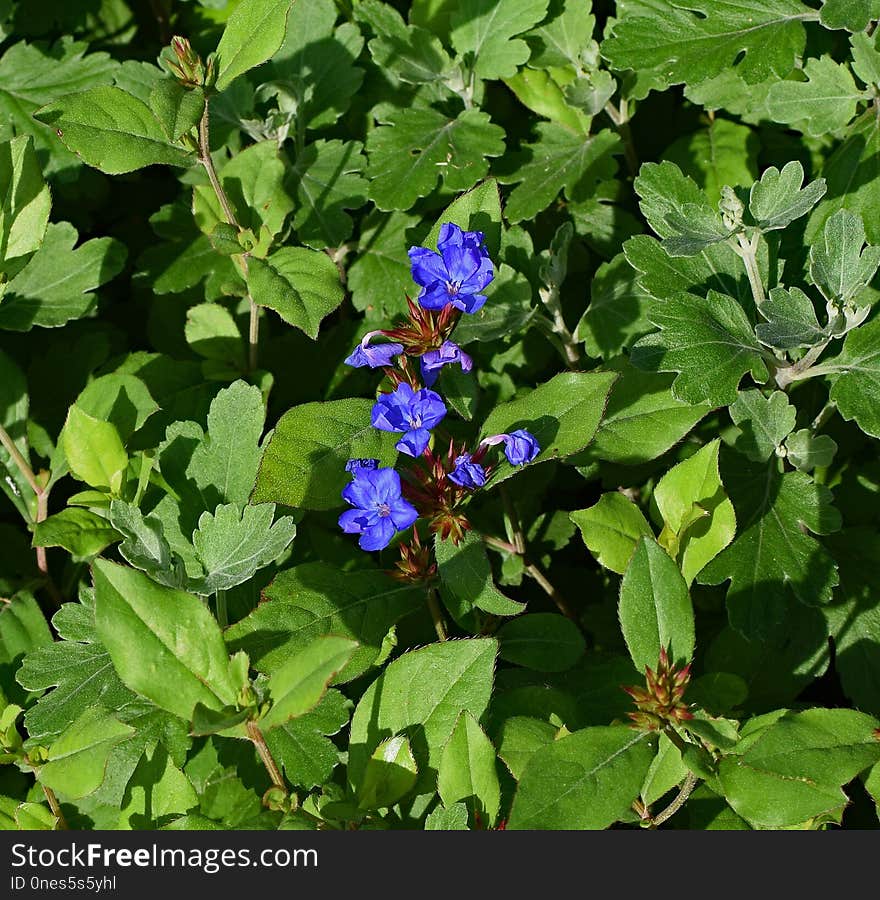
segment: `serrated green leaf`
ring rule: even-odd
[[[865,99],[865,93],[858,88],[846,66],[833,60],[830,56],[824,55],[816,59],[808,59],[803,71],[806,81],[787,80],[778,82],[770,87],[767,100],[768,111],[773,121],[791,125],[809,135],[818,136],[845,128],[855,115],[859,101]]]
[[[282,517],[273,523],[275,508],[273,503],[242,507],[235,504],[219,505],[213,513],[204,512],[199,519],[197,530],[192,534],[193,545],[205,573],[203,577],[188,585],[189,590],[204,596],[212,595],[221,590],[228,590],[248,580],[257,571],[268,565],[282,553],[294,538],[296,527],[291,517]]]
[[[686,3],[675,0],[628,0],[618,6],[617,16],[610,33],[602,45],[602,53],[615,69],[634,69],[658,90],[683,82],[698,83],[733,67],[748,84],[759,82],[772,75],[783,77],[789,73],[804,50],[805,38],[804,21],[815,18],[816,12],[799,0],[765,0],[759,3],[743,3],[736,0],[690,0]]]
[[[842,352],[828,364],[832,371],[841,373],[835,380],[830,393],[831,400],[836,403],[841,415],[848,420],[854,420],[864,432],[874,437],[880,437],[880,319],[875,318],[870,322],[848,333]]]
[[[857,32],[864,30],[871,20],[880,17],[880,2],[876,0],[824,0],[820,13],[820,21],[828,29],[846,29],[850,31]]]
[[[729,410],[732,421],[739,427],[742,433],[737,437],[735,445],[737,450],[754,462],[765,462],[772,457],[795,427],[797,411],[789,402],[785,392],[776,391],[766,398],[759,390],[751,389],[739,393],[735,402],[731,405]]]
[[[802,291],[795,287],[788,289],[776,287],[769,291],[769,298],[759,305],[758,310],[767,321],[757,323],[755,331],[759,341],[767,346],[785,350],[814,346],[821,343],[828,338],[828,329],[820,327],[812,300]]]
[[[48,222],[51,205],[51,197],[34,150],[32,139],[26,135],[21,135],[0,146],[0,263],[36,251],[42,242]]]
[[[479,78],[494,79],[512,76],[518,67],[528,60],[531,51],[525,42],[514,37],[531,28],[543,19],[547,12],[548,0],[460,0],[457,10],[451,17],[451,43],[460,56],[470,53],[474,72]]]
[[[507,826],[509,830],[528,829],[564,829],[597,830],[606,828],[626,815],[639,792],[655,753],[655,738],[645,733],[637,733],[625,726],[583,728],[534,752],[522,775]]]
[[[330,509],[344,505],[340,491],[351,478],[344,465],[351,458],[378,458],[383,465],[392,464],[396,458],[395,435],[372,428],[370,424],[370,413],[373,403],[363,398],[300,405],[289,410],[278,422],[263,455],[252,499],[254,503],[273,502],[288,506],[310,509]]]
[[[324,634],[332,634],[351,638],[360,644],[346,667],[337,678],[337,682],[348,681],[366,671],[376,660],[386,634],[402,617],[421,608],[425,603],[424,589],[395,581],[383,572],[369,570],[350,572],[335,568],[324,562],[310,562],[282,571],[263,592],[264,601],[252,613],[230,627],[224,634],[231,651],[245,650],[258,671],[270,672],[312,640]]]
[[[642,673],[648,667],[656,671],[662,648],[668,650],[671,661],[680,666],[691,661],[694,650],[694,615],[686,583],[677,565],[652,537],[640,537],[621,583],[618,613],[624,637],[635,667]]]
[[[279,48],[284,40],[288,18],[294,0],[244,0],[238,4],[227,22],[216,51],[217,77],[217,89],[223,91],[237,77],[268,60]]]
[[[344,292],[339,280],[339,273],[333,261],[325,253],[300,247],[283,247],[264,259],[252,258],[249,265],[248,286],[255,304],[275,310],[283,320],[305,332],[309,337],[316,339],[323,319],[339,306],[344,298]]]
[[[379,744],[367,763],[363,780],[358,789],[358,805],[361,809],[370,810],[391,806],[410,792],[415,785],[418,777],[418,769],[410,747],[410,743],[404,735],[398,735],[389,738]]]
[[[442,752],[461,714],[468,710],[478,721],[487,709],[491,690],[497,644],[491,637],[438,643],[406,653],[392,662],[363,695],[357,706],[351,723],[348,776],[350,784],[356,789],[362,782],[368,759],[385,738],[411,728],[411,746],[419,771],[418,789],[433,789]]]
[[[571,520],[576,524],[587,547],[601,565],[621,575],[625,572],[639,540],[643,536],[653,537],[653,531],[639,508],[623,493],[613,492],[602,495],[597,503],[591,507],[570,513]]]
[[[738,534],[734,542],[703,570],[700,579],[702,583],[718,584],[729,579],[731,583],[727,594],[728,615],[732,626],[749,639],[765,637],[784,619],[788,591],[804,604],[819,605],[829,601],[838,579],[835,562],[818,541],[807,533],[828,534],[840,528],[840,516],[831,504],[831,492],[799,472],[779,473],[775,461],[766,466],[756,466],[734,455],[722,459],[722,477],[737,514]]]
[[[549,672],[565,671],[575,665],[586,649],[585,641],[578,627],[570,620],[558,614],[542,613],[530,613],[505,622],[497,632],[501,658],[527,668]]]
[[[272,704],[268,712],[261,720],[262,727],[270,729],[289,720],[303,715],[315,707],[326,690],[333,676],[342,670],[357,647],[357,642],[339,636],[323,636],[311,642],[271,673],[268,683]]]
[[[826,179],[817,179],[802,187],[804,178],[803,167],[799,161],[791,161],[780,170],[773,166],[769,167],[763,172],[760,180],[751,187],[749,201],[749,211],[763,231],[784,228],[793,221],[808,213],[826,193]]]
[[[572,65],[578,70],[584,63],[598,63],[598,45],[591,39],[595,26],[595,17],[589,12],[589,6],[574,0],[550,0],[547,18],[539,25],[522,36],[533,51],[528,64],[539,67],[558,67]]]
[[[204,92],[200,86],[185,87],[174,78],[166,77],[156,82],[150,91],[149,104],[171,141],[177,141],[185,134],[197,127],[205,108],[205,99]]]
[[[80,93],[75,93],[42,107],[34,115],[37,120],[53,128],[67,147],[86,163],[108,174],[121,174],[155,164],[190,166],[193,161],[192,153],[170,142],[162,124],[151,109],[143,102],[117,87],[99,86]]]
[[[513,172],[499,177],[503,183],[517,183],[508,200],[504,213],[510,222],[516,222],[532,218],[552,203],[562,189],[570,202],[581,202],[593,196],[598,182],[613,177],[618,166],[612,156],[620,150],[619,137],[608,129],[587,138],[558,124],[541,122],[536,125],[537,142],[525,145],[523,163]]]
[[[77,231],[71,224],[64,222],[50,224],[40,247],[27,263],[7,284],[0,306],[0,330],[29,331],[33,326],[56,327],[93,312],[96,306],[94,290],[114,277],[122,270],[127,255],[124,245],[112,238],[97,238],[84,242],[74,249],[78,239]]]
[[[488,114],[475,109],[466,110],[453,119],[433,109],[410,108],[401,110],[380,106],[373,113],[380,123],[368,136],[366,148],[369,159],[370,198],[383,210],[408,209],[420,198],[431,194],[440,180],[447,191],[461,191],[469,189],[488,173],[488,158],[504,154],[504,131],[490,121]]]
[[[118,549],[123,558],[133,566],[146,572],[156,581],[169,587],[184,588],[187,582],[187,575],[183,561],[173,552],[165,535],[162,521],[155,515],[146,516],[135,506],[120,500],[113,500],[110,505],[110,524],[124,538]]]
[[[872,280],[880,264],[880,246],[865,246],[865,230],[861,217],[844,208],[834,213],[825,221],[822,240],[813,243],[810,249],[810,278],[828,302],[844,306],[854,301],[858,295]]]
[[[811,471],[816,468],[830,466],[839,446],[829,435],[816,435],[809,429],[802,429],[789,435],[785,442],[786,458],[798,469],[805,471]]]
[[[761,349],[755,338],[753,329],[742,307],[731,297],[710,291],[706,298],[688,293],[679,293],[664,301],[652,304],[649,312],[650,320],[662,330],[642,338],[634,345],[631,355],[632,364],[647,371],[679,372],[673,384],[673,393],[680,400],[694,404],[706,402],[715,407],[727,405],[734,402],[738,385],[746,373],[750,373],[756,381],[763,382],[768,376]]]
[[[498,754],[515,778],[519,781],[527,764],[536,751],[555,740],[558,729],[550,723],[535,718],[524,716],[514,716],[504,721],[497,739],[498,745]]]
[[[485,827],[493,827],[500,809],[501,793],[496,767],[496,750],[473,716],[469,711],[463,711],[441,755],[438,773],[437,790],[444,804],[448,808],[458,802],[463,802],[473,810],[474,818]]]
[[[228,657],[219,626],[202,602],[191,595],[158,585],[137,571],[99,559],[92,565],[95,582],[97,633],[113,661],[114,668],[128,687],[188,722],[197,703],[216,710],[234,703],[238,689],[231,676]]]

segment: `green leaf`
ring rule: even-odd
[[[263,727],[270,729],[283,723],[289,719],[301,716],[313,709],[324,694],[333,676],[342,670],[357,647],[357,642],[337,636],[323,636],[311,642],[271,673],[268,684],[272,703],[268,713],[261,720]]]
[[[662,90],[675,83],[699,83],[732,67],[750,85],[772,76],[785,77],[794,67],[805,47],[804,21],[815,16],[814,11],[799,0],[765,0],[759,4],[743,4],[735,0],[690,0],[686,3],[675,0],[629,0],[619,6],[610,34],[602,44],[602,53],[614,69],[633,69],[650,80],[650,87]]]
[[[98,706],[86,710],[68,729],[53,742],[48,751],[48,761],[40,768],[39,781],[73,799],[84,797],[97,789],[104,779],[107,762],[113,747],[134,732],[133,728],[117,720],[112,712]]]
[[[638,338],[650,330],[647,312],[650,294],[638,284],[638,274],[630,264],[625,255],[621,253],[599,267],[591,281],[590,294],[590,303],[579,322],[575,331],[575,338],[583,342],[588,356],[608,359],[617,355],[630,346]]]
[[[74,249],[78,239],[77,230],[65,222],[50,224],[40,247],[27,263],[8,283],[0,305],[0,329],[28,331],[35,325],[43,327],[56,327],[94,312],[96,305],[94,290],[114,277],[122,270],[127,255],[124,245],[112,238],[97,238],[84,242]]]
[[[493,827],[500,809],[501,793],[496,767],[496,755],[494,747],[473,716],[469,711],[463,711],[442,753],[438,773],[437,790],[444,804],[447,808],[458,802],[463,802],[472,809],[475,820],[485,827]]]
[[[96,418],[109,422],[116,428],[123,442],[127,442],[159,408],[142,379],[127,373],[115,372],[92,379],[76,399],[76,406],[81,410]]]
[[[235,78],[265,62],[281,47],[286,33],[287,23],[293,0],[242,0],[235,8],[227,22],[216,51],[218,73],[216,87],[221,91],[228,87]]]
[[[837,443],[828,435],[814,435],[810,429],[802,429],[789,435],[785,443],[786,458],[798,469],[807,471],[831,465],[838,448]]]
[[[514,334],[521,335],[535,318],[537,309],[532,305],[533,289],[527,278],[503,262],[498,268],[496,277],[487,289],[489,300],[477,313],[462,318],[454,330],[455,342],[465,345],[473,341],[494,341]]]
[[[192,153],[170,142],[162,124],[151,109],[145,103],[117,87],[99,86],[82,92],[68,95],[39,109],[34,115],[37,120],[53,128],[68,148],[88,164],[108,174],[121,174],[154,164],[162,164],[186,167],[193,163]]]
[[[763,467],[748,463],[733,454],[722,459],[722,479],[734,505],[739,526],[735,541],[701,572],[701,583],[718,584],[729,579],[731,583],[726,597],[730,624],[749,640],[766,637],[784,618],[789,590],[802,604],[817,605],[828,602],[838,581],[836,566],[830,555],[808,532],[827,534],[840,528],[840,516],[833,507],[831,492],[799,472],[779,473],[775,461]]]
[[[413,24],[407,25],[399,13],[392,7],[377,0],[362,0],[354,9],[357,20],[368,24],[377,36],[370,41],[369,48],[374,62],[379,68],[391,72],[402,81],[413,84],[444,83],[452,70],[452,61],[435,34]]]
[[[119,828],[145,828],[148,824],[155,829],[171,815],[184,813],[188,810],[198,806],[199,799],[191,782],[175,763],[165,746],[159,745],[145,749],[128,783],[120,809]]]
[[[572,131],[588,135],[590,126],[590,116],[580,110],[584,105],[591,109],[590,102],[596,99],[596,92],[588,78],[577,79],[576,86],[583,84],[586,88],[582,89],[583,97],[571,98],[566,102],[568,96],[547,71],[533,68],[522,68],[513,76],[502,80],[524,106],[541,116]],[[599,73],[611,79],[606,71]]]
[[[433,789],[443,750],[461,714],[467,710],[478,720],[486,711],[490,698],[497,644],[492,638],[480,638],[438,643],[404,654],[392,662],[363,695],[356,708],[351,724],[348,775],[351,785],[356,789],[362,782],[369,758],[384,739],[408,729],[413,753],[420,772],[416,790]]]
[[[316,339],[323,319],[339,306],[344,298],[344,292],[339,280],[339,273],[334,263],[324,252],[298,247],[282,247],[265,259],[251,258],[249,266],[248,285],[255,303],[275,310],[283,320],[305,332],[309,337]]]
[[[200,86],[186,87],[172,77],[166,77],[157,81],[150,92],[149,105],[163,127],[168,138],[175,142],[198,126],[205,107],[205,94]]]
[[[88,559],[96,555],[120,538],[119,534],[107,519],[85,509],[66,508],[34,526],[32,547],[62,547],[68,551],[76,561]]]
[[[719,779],[727,801],[739,815],[756,825],[773,828],[796,825],[846,805],[848,799],[841,787],[880,759],[880,745],[872,735],[877,721],[855,710],[814,708],[798,712],[788,712],[757,734],[754,740],[746,741],[741,751],[722,760],[719,769]]]
[[[538,137],[536,143],[525,145],[523,160],[515,171],[499,178],[504,183],[518,183],[509,196],[504,213],[510,222],[517,222],[534,217],[553,202],[562,189],[570,202],[582,202],[593,196],[599,181],[613,178],[618,167],[612,155],[620,151],[620,140],[614,132],[605,130],[587,138],[558,124],[539,122],[535,127]]]
[[[6,430],[15,446],[26,460],[29,456],[28,426],[29,410],[28,386],[23,373],[17,363],[8,355],[0,349],[0,423]],[[0,444],[0,484],[8,497],[26,519],[31,518],[33,514],[29,506],[30,500],[34,493],[32,488],[11,457],[6,447]]]
[[[115,494],[119,493],[128,463],[128,458],[116,428],[111,423],[99,420],[74,405],[70,408],[60,439],[70,470],[76,477],[92,486]]]
[[[880,18],[880,2],[876,0],[824,0],[820,13],[820,21],[828,29],[846,29],[853,32],[859,32],[864,30],[872,19]]]
[[[752,389],[739,393],[735,402],[730,407],[730,415],[735,425],[739,426],[741,433],[737,438],[735,445],[737,450],[754,462],[765,462],[772,457],[795,427],[797,411],[789,402],[786,394],[781,391],[774,391],[769,397],[765,397],[759,390]]]
[[[496,634],[500,643],[500,655],[502,659],[536,670],[551,672],[564,671],[574,666],[583,655],[586,647],[584,639],[579,629],[571,620],[554,613],[535,613],[521,616],[504,623]]]
[[[409,209],[420,198],[432,193],[440,180],[445,190],[455,192],[468,190],[488,173],[488,158],[504,154],[504,130],[492,123],[487,113],[475,109],[465,110],[453,119],[431,108],[411,108],[400,110],[381,105],[372,112],[380,124],[369,133],[366,146],[369,161],[370,197],[380,210]]]
[[[550,723],[535,718],[524,716],[514,716],[504,721],[498,737],[498,754],[514,777],[519,781],[526,766],[536,751],[555,740],[559,729]]]
[[[114,499],[110,505],[110,525],[124,538],[119,548],[120,555],[133,566],[148,573],[152,579],[168,587],[185,588],[188,580],[184,562],[171,548],[165,535],[162,521],[154,514],[145,517],[135,505]]]
[[[251,613],[230,627],[224,634],[231,651],[244,650],[259,671],[270,672],[317,637],[332,634],[350,638],[359,644],[346,668],[337,677],[336,682],[347,681],[362,674],[375,662],[386,634],[404,616],[422,608],[425,602],[423,589],[396,581],[383,572],[368,570],[350,572],[334,568],[326,562],[310,562],[280,572],[269,586],[263,590],[263,602]]]
[[[221,590],[228,590],[248,580],[259,570],[273,562],[286,548],[295,537],[296,527],[291,517],[282,517],[273,523],[275,507],[272,503],[241,508],[235,504],[220,505],[213,513],[205,512],[199,519],[197,530],[192,535],[193,545],[205,572],[204,576],[188,586],[191,591],[204,596],[211,595]]]
[[[656,459],[684,437],[710,410],[710,406],[704,403],[693,405],[685,403],[675,397],[671,389],[674,378],[639,371],[629,364],[624,357],[606,363],[606,368],[620,373],[620,377],[614,384],[602,422],[592,444],[572,461],[576,466],[599,460],[634,465]]]
[[[299,405],[285,413],[278,422],[263,455],[252,499],[253,503],[274,502],[288,506],[309,509],[332,509],[343,505],[341,490],[350,479],[344,464],[351,458],[378,458],[383,465],[394,464],[396,435],[371,428],[370,411],[374,402],[363,399],[352,399]]]
[[[691,584],[695,576],[733,540],[736,530],[736,519],[733,507],[725,492],[718,471],[720,439],[716,439],[665,473],[655,487],[653,498],[665,523],[659,541],[676,559],[687,584]]]
[[[126,686],[151,700],[160,707],[189,721],[197,702],[215,711],[234,703],[238,690],[231,675],[228,656],[219,627],[211,614],[200,600],[188,594],[160,586],[141,573],[97,558],[93,565],[96,595],[96,613],[97,633],[113,661],[114,667]]]
[[[561,67],[571,64],[578,70],[584,62],[596,62],[598,58],[598,46],[592,39],[596,19],[585,5],[575,0],[551,0],[547,19],[523,36],[533,51],[528,64],[539,67]]]
[[[648,667],[656,671],[662,648],[667,648],[671,660],[677,665],[683,665],[691,660],[694,650],[694,615],[686,583],[676,564],[665,551],[651,537],[641,537],[621,582],[619,608],[620,624],[634,665],[641,673]]]
[[[734,402],[738,385],[745,374],[750,372],[756,381],[763,382],[769,375],[752,327],[742,307],[731,297],[711,291],[706,297],[681,292],[667,300],[653,303],[649,313],[651,321],[662,330],[641,339],[634,345],[631,356],[633,364],[647,371],[679,373],[673,384],[673,394],[680,400],[693,404],[706,402],[717,408]]]
[[[828,329],[820,327],[812,300],[802,291],[795,287],[788,289],[776,287],[769,292],[769,298],[759,305],[759,312],[768,321],[757,323],[755,330],[759,341],[767,346],[785,350],[814,346],[821,343],[828,338]]]
[[[18,667],[20,658],[40,648],[53,643],[53,638],[41,609],[31,594],[23,592],[10,597],[0,608],[0,666],[5,667],[11,665]],[[9,690],[4,682],[4,690]]]
[[[850,38],[852,54],[852,68],[856,75],[868,85],[880,84],[880,51],[878,51],[877,34],[875,30],[874,35],[869,37],[866,33],[853,34]]]
[[[645,733],[638,733],[626,726],[588,727],[551,743],[535,752],[522,774],[507,827],[511,830],[528,829],[552,830],[557,829],[595,830],[604,829],[627,815],[632,802],[638,795],[655,752],[655,738]]]
[[[439,805],[426,817],[424,831],[468,831],[468,812],[466,806],[460,802],[447,809]]]
[[[716,118],[705,128],[686,135],[673,142],[664,152],[663,157],[679,166],[685,175],[693,178],[712,203],[719,202],[723,186],[751,186],[757,175],[757,158],[758,142],[752,129],[745,125],[732,122],[726,119]]]
[[[389,738],[379,744],[367,763],[363,780],[358,789],[358,805],[359,809],[372,810],[392,806],[410,792],[415,785],[418,777],[418,769],[410,747],[410,743],[404,735],[398,735]]]
[[[490,178],[457,197],[439,216],[424,242],[424,246],[436,251],[441,227],[446,223],[453,223],[465,231],[481,231],[484,235],[486,248],[492,258],[497,258],[500,251],[502,240],[502,219],[501,202],[498,184],[494,179]],[[496,280],[500,280],[501,275],[500,270]]]
[[[843,306],[853,302],[861,291],[871,282],[880,266],[880,246],[865,246],[865,230],[861,217],[845,209],[840,209],[825,220],[822,242],[814,242],[810,249],[810,278],[828,302]]]
[[[218,303],[203,303],[190,308],[187,312],[185,331],[186,341],[194,352],[205,359],[231,363],[240,369],[244,369],[244,341],[235,320],[229,311]]]
[[[44,180],[31,138],[26,135],[21,135],[0,146],[0,263],[34,252],[39,248],[47,227],[51,205],[51,194]]]
[[[368,183],[362,174],[366,166],[366,160],[362,153],[363,145],[357,141],[318,141],[309,145],[298,155],[290,176],[300,203],[292,222],[301,241],[314,249],[337,247],[350,237],[354,225],[346,210],[359,208],[367,202]]]
[[[844,418],[855,421],[864,432],[874,437],[880,437],[880,318],[875,318],[870,322],[852,331],[847,335],[842,352],[829,363],[833,371],[840,372],[831,389],[830,397]]]
[[[543,19],[547,13],[548,0],[460,0],[457,10],[451,17],[451,43],[461,57],[470,53],[474,72],[479,78],[494,79],[512,76],[518,67],[529,60],[530,50],[525,41],[514,37],[531,28]]]
[[[660,734],[658,752],[649,769],[639,795],[643,803],[648,806],[657,802],[668,792],[680,784],[689,772],[682,760],[681,753],[671,742],[666,735]]]
[[[459,623],[476,608],[494,615],[505,616],[518,615],[524,611],[525,605],[507,597],[494,584],[491,567],[481,538],[470,530],[456,546],[451,539],[441,540],[438,534],[435,543],[435,552],[440,580],[440,593],[445,605]]]
[[[846,66],[836,62],[830,56],[824,55],[816,59],[807,60],[803,72],[807,80],[801,81],[786,80],[778,82],[770,87],[767,100],[770,117],[775,121],[791,125],[809,135],[819,136],[845,128],[855,115],[859,101],[865,99],[865,92],[859,89]]]
[[[840,590],[834,602],[823,609],[834,644],[835,669],[839,676],[844,693],[859,708],[876,715],[880,713],[880,607],[877,602],[880,585],[880,574],[876,565],[877,553],[880,548],[880,537],[876,530],[868,528],[848,528],[829,539],[829,546],[840,567]]]
[[[18,683],[28,691],[48,691],[26,713],[25,722],[30,738],[45,744],[64,731],[85,711],[99,704],[109,709],[121,710],[131,706],[137,699],[119,680],[107,651],[98,641],[94,624],[94,611],[87,594],[87,604],[67,603],[53,616],[52,624],[62,639],[56,642],[47,642],[28,653],[15,676]]]
[[[762,230],[766,231],[784,228],[793,221],[808,213],[826,193],[826,179],[819,178],[802,187],[804,178],[803,167],[799,161],[791,161],[780,170],[772,166],[767,168],[762,174],[761,179],[751,186],[749,201],[749,211]]]
[[[486,420],[481,431],[482,436],[506,433],[519,428],[526,428],[536,439],[542,450],[533,464],[557,458],[564,458],[584,449],[593,439],[603,415],[608,396],[617,377],[616,373],[569,373],[560,373],[522,397],[496,407]],[[514,475],[517,469],[505,461],[499,462],[490,483],[494,485]]]
[[[875,244],[880,243],[880,171],[876,163],[880,152],[880,121],[872,108],[864,113],[850,126],[847,136],[827,159],[823,168],[823,176],[827,182],[828,196],[816,208],[808,220],[805,238],[810,245],[820,239],[826,221],[831,214],[842,208],[846,209],[861,217],[865,226],[868,242]]]
[[[653,537],[653,531],[638,506],[622,493],[614,492],[602,495],[597,503],[591,507],[570,513],[570,518],[579,528],[585,544],[601,566],[621,575],[625,572],[639,540],[642,536]]]

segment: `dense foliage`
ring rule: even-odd
[[[880,48],[878,0],[266,0],[0,0],[0,763],[0,823],[4,828],[581,829],[657,827],[759,829],[877,826],[880,774]]]

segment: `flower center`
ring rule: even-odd
[[[461,285],[461,281],[455,281],[451,282],[447,282],[447,291],[450,296],[456,296],[459,292]]]
[[[377,504],[377,510],[381,518],[389,516],[391,511],[389,503],[384,502]]]

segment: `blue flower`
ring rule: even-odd
[[[354,367],[368,366],[373,369],[390,365],[393,358],[403,352],[403,345],[399,343],[384,343],[370,346],[370,339],[381,332],[373,331],[366,334],[360,343],[344,361],[348,365]]]
[[[430,439],[430,430],[440,423],[446,414],[447,409],[441,397],[432,390],[424,389],[414,392],[408,384],[402,382],[393,393],[380,395],[372,409],[371,418],[372,425],[377,429],[393,432],[404,432],[403,437],[397,442],[396,447],[399,451],[414,457],[420,456],[427,446]]]
[[[441,228],[438,241],[438,253],[423,247],[412,247],[409,251],[413,280],[422,287],[418,300],[422,307],[433,310],[442,309],[449,303],[466,313],[474,313],[484,306],[486,298],[481,292],[494,278],[493,265],[484,246],[482,232],[465,232],[453,223],[444,223]]]
[[[518,429],[508,434],[500,434],[483,439],[481,445],[493,446],[502,443],[504,444],[504,452],[507,459],[512,465],[523,465],[532,461],[539,455],[541,448],[534,435],[523,429]]]
[[[421,356],[421,371],[424,382],[427,387],[431,387],[436,381],[443,366],[453,363],[458,362],[465,373],[471,371],[473,364],[472,358],[453,342],[446,340],[439,349],[429,350]]]
[[[350,472],[354,472],[359,469],[375,470],[379,468],[379,460],[374,458],[358,458],[348,460],[345,466],[345,471]]]
[[[392,468],[373,468],[350,464],[363,461],[352,460],[346,468],[352,470],[353,480],[342,491],[342,497],[354,508],[346,511],[340,515],[338,522],[343,531],[360,535],[359,546],[366,551],[381,550],[387,546],[397,531],[402,531],[412,525],[418,517],[418,511],[401,496],[401,484],[399,474]]]
[[[484,486],[486,482],[486,474],[483,466],[478,463],[473,462],[470,454],[464,453],[455,459],[454,469],[447,476],[451,481],[460,486],[473,490]]]

